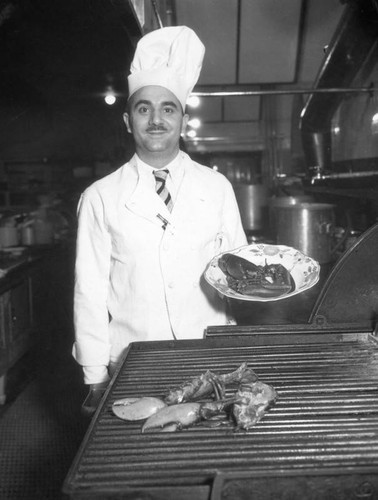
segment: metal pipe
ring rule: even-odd
[[[276,95],[304,94],[337,93],[373,93],[378,90],[378,89],[370,87],[364,87],[360,88],[324,88],[302,89],[279,89],[257,90],[235,91],[196,91],[191,94],[200,97],[217,97],[240,96],[253,96]]]
[[[378,176],[378,171],[369,171],[353,172],[337,173],[327,174],[323,174],[319,171],[316,175],[311,178],[311,184],[315,184],[317,181],[326,180],[346,179],[366,177],[373,176]]]
[[[175,26],[177,25],[175,4],[174,0],[166,0],[166,6],[165,10],[166,18],[166,25],[169,26]]]
[[[158,25],[160,29],[163,28],[163,24],[161,19],[160,14],[159,14],[157,5],[156,0],[151,0],[151,2],[153,9]]]

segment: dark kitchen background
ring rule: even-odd
[[[193,95],[200,100],[187,108],[192,119],[183,138],[183,147],[196,160],[225,174],[234,186],[249,242],[269,242],[298,246],[322,263],[320,284],[288,306],[284,300],[273,309],[266,305],[234,303],[234,311],[240,325],[306,322],[321,287],[337,262],[365,231],[378,221],[378,123],[377,78],[378,2],[367,0],[0,0],[0,383],[1,499],[60,499],[61,486],[89,422],[79,411],[85,392],[80,373],[71,356],[73,266],[75,246],[76,206],[81,192],[87,185],[118,168],[133,155],[133,145],[121,118],[127,101],[127,75],[136,44],[142,35],[161,26],[186,25],[195,30],[207,48],[203,68]],[[320,220],[325,229],[319,235],[314,232]]]

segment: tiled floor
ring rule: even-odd
[[[81,374],[70,354],[71,339],[67,332],[54,332],[54,349],[45,350],[42,346],[37,346],[12,369],[8,377],[8,395],[7,402],[0,410],[0,468],[1,472],[0,491],[0,500],[59,500],[61,496],[61,486],[82,440],[89,422],[80,413],[81,404],[85,396],[85,388],[81,381]]]

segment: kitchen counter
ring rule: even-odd
[[[54,245],[44,245],[26,248],[20,247],[3,249],[0,253],[0,404],[4,404],[6,397],[6,373],[33,345],[46,343],[50,337],[49,333],[53,325],[64,322],[68,317],[68,325],[71,321],[68,303],[71,299],[70,293],[72,284],[71,276],[69,269],[73,268],[70,258],[72,247],[67,241]]]
[[[0,293],[6,288],[12,277],[20,271],[23,271],[41,261],[54,255],[61,254],[71,245],[65,241],[56,244],[48,245],[35,245],[28,247],[7,247],[0,250]]]
[[[42,258],[41,254],[26,248],[17,249],[0,250],[0,293],[8,289],[12,284],[14,276],[19,273],[16,271],[22,271]]]

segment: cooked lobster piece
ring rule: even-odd
[[[236,430],[247,430],[254,426],[262,419],[266,412],[275,402],[278,396],[276,390],[271,386],[258,380],[256,375],[251,369],[246,369],[240,381],[238,390],[235,395],[235,403],[232,411],[237,425]]]
[[[221,256],[218,261],[218,265],[225,275],[230,288],[241,294],[259,297],[278,297],[289,293],[295,290],[295,283],[289,271],[281,264],[268,264],[258,266],[243,258],[237,256],[230,253],[226,253]]]

